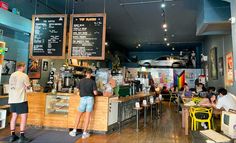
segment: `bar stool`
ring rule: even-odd
[[[157,104],[155,102],[153,103],[150,102],[150,106],[151,110],[150,108],[151,112],[151,122],[153,119],[153,106]]]
[[[142,104],[142,105],[144,109],[144,127],[146,127],[147,119],[147,108],[151,106],[147,104],[146,105]]]
[[[162,111],[161,112],[162,108],[162,105],[161,100],[156,100],[155,104],[156,102],[156,108],[158,119],[161,117]]]
[[[140,131],[139,130],[139,111],[143,109],[142,107],[136,107],[132,109],[136,110],[136,132]]]

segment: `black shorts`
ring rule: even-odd
[[[21,114],[28,113],[28,102],[26,101],[27,102],[17,103],[10,104],[10,112],[17,113],[17,114]]]

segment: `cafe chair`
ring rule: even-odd
[[[212,114],[213,110],[212,108],[196,107],[190,107],[190,116],[192,120],[190,121],[192,121],[191,125],[191,129],[195,131],[198,129],[198,123],[208,123],[208,129],[212,129],[212,123],[211,125],[212,118]],[[200,116],[203,115],[207,115],[207,117],[203,119]]]
[[[178,97],[177,98],[177,94],[173,93],[170,91],[169,92],[170,97],[169,102],[169,107],[171,103],[171,102],[175,102],[178,103],[176,101]]]

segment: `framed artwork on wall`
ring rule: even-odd
[[[233,56],[232,52],[231,52],[227,54],[226,57],[226,77],[225,82],[226,80],[226,86],[233,86],[234,77],[233,73],[234,75],[233,70]]]
[[[2,67],[2,75],[11,75],[14,71],[15,73],[16,65],[16,61],[14,60],[4,59]]]
[[[220,76],[224,76],[224,70],[223,57],[220,57],[218,63],[219,70],[219,74]]]
[[[214,47],[210,49],[210,67],[211,79],[213,80],[217,80],[218,78],[218,73],[217,68],[218,70],[217,57],[217,47]]]
[[[38,59],[29,59],[28,66],[28,75],[30,79],[39,79],[41,76],[41,63],[42,61]]]

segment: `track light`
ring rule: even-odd
[[[167,32],[168,31],[165,27],[164,31]]]
[[[161,8],[165,8],[166,4],[165,6],[165,3],[162,3],[161,6]]]
[[[165,37],[164,40],[165,41],[169,40]]]
[[[167,28],[167,24],[165,23],[161,26],[165,29]]]

